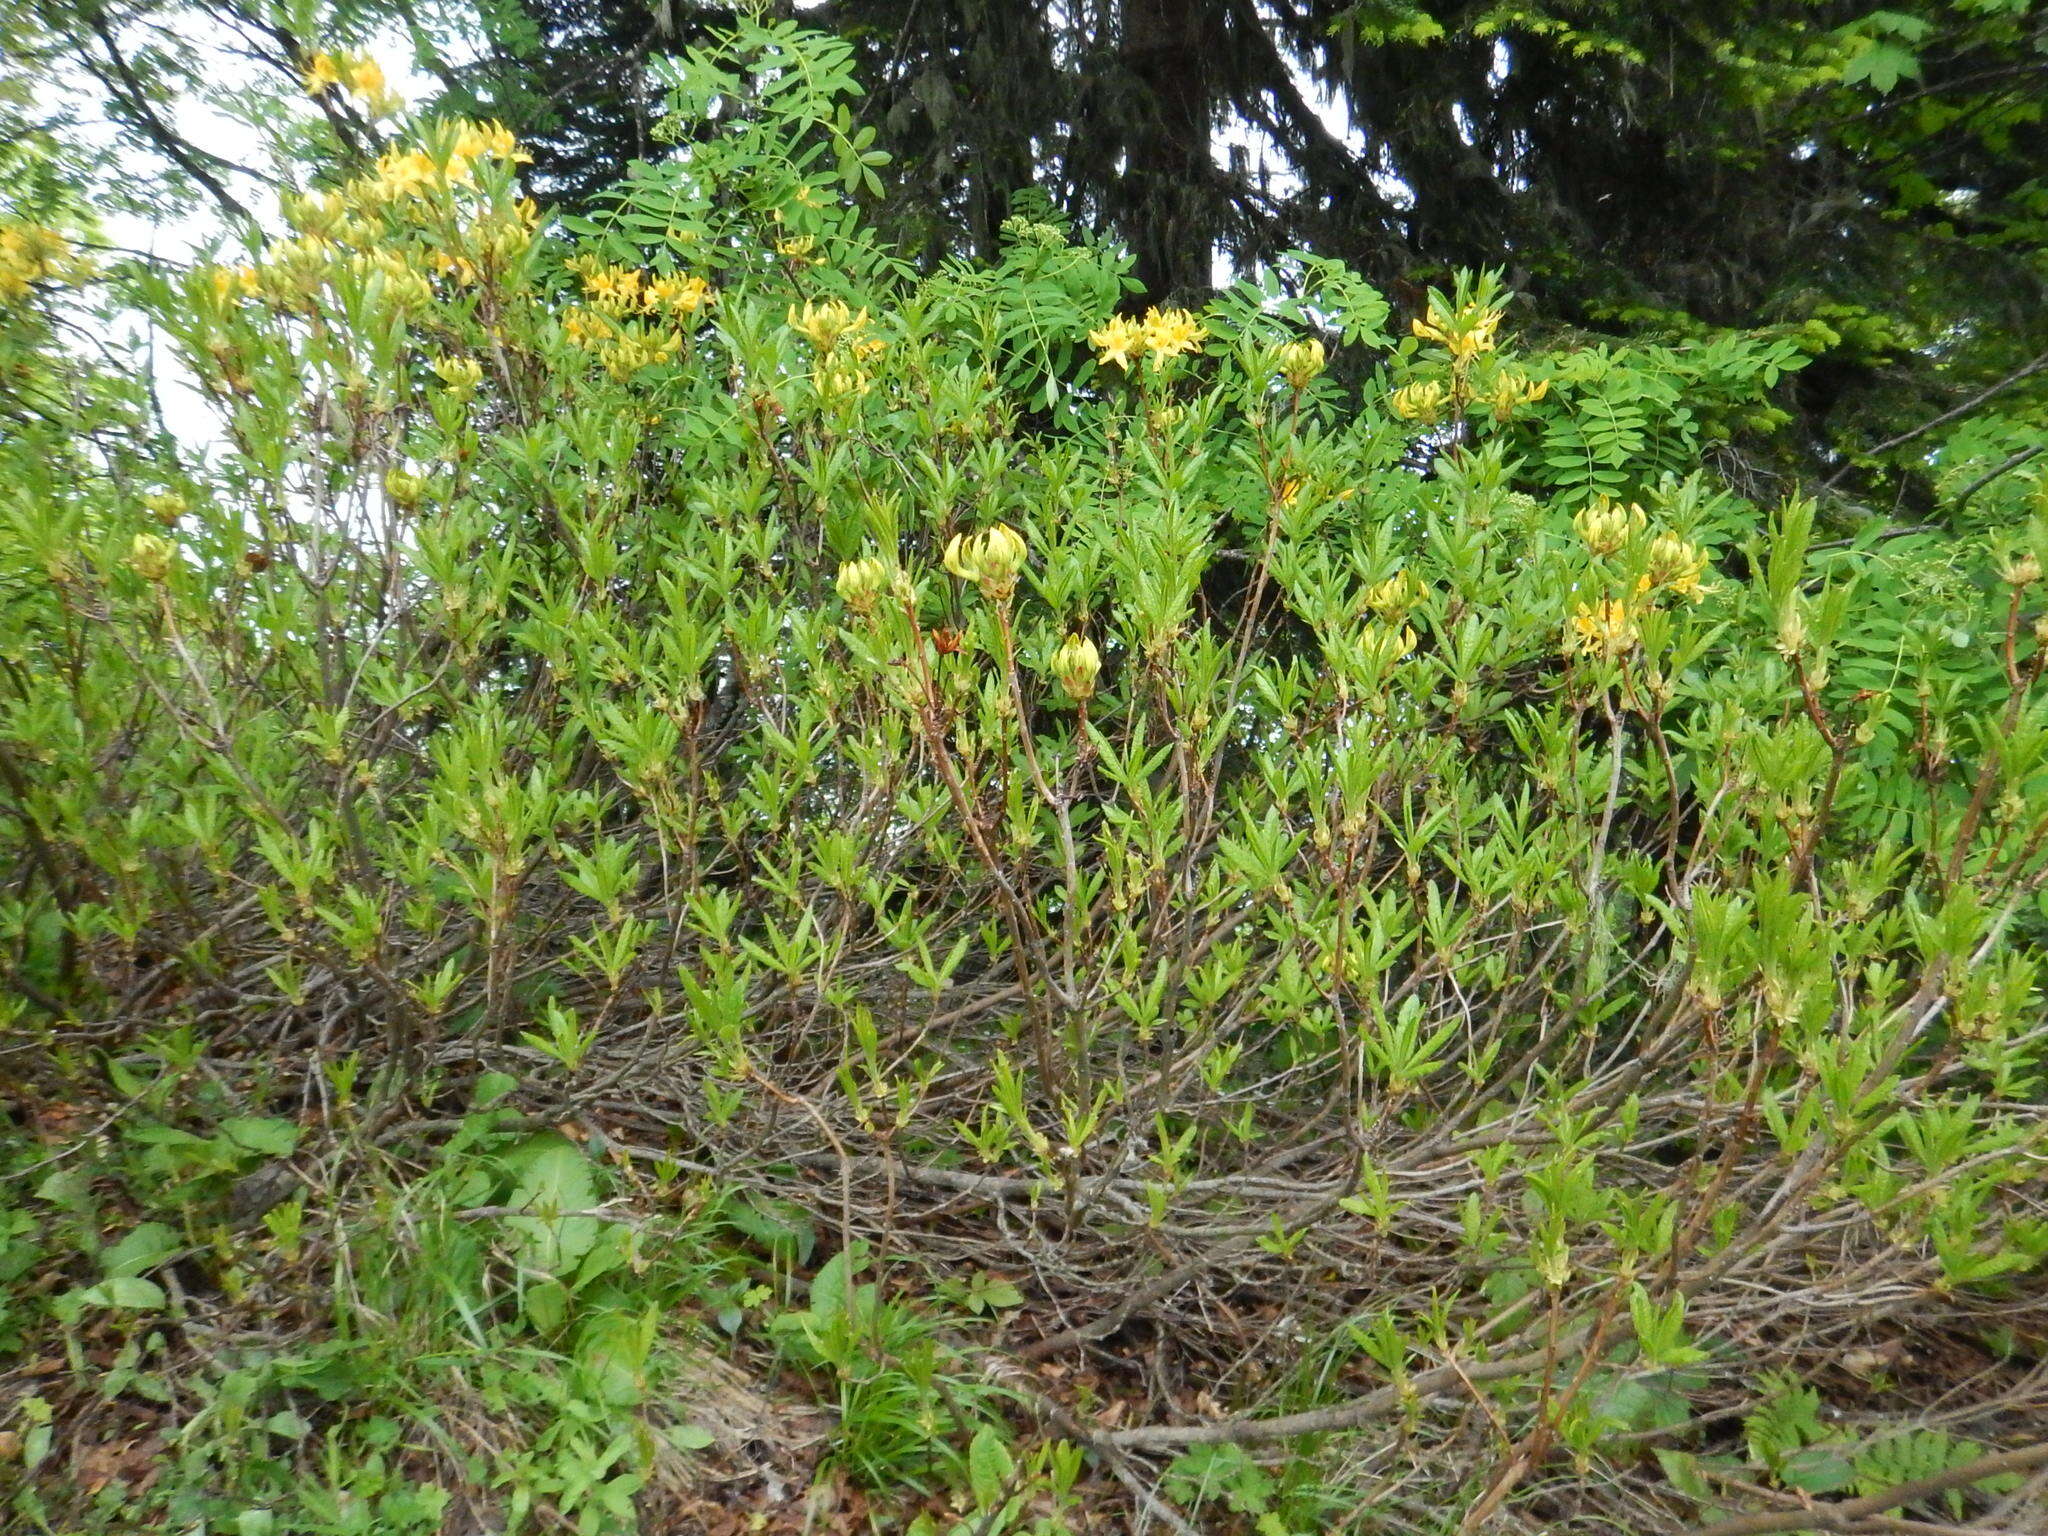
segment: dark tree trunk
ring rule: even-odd
[[[1213,241],[1211,138],[1215,103],[1205,35],[1205,0],[1122,0],[1119,59],[1138,92],[1125,142],[1126,162],[1115,196],[1116,220],[1135,256],[1135,272],[1150,302],[1205,298],[1212,286]]]

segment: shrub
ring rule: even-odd
[[[1783,1413],[1758,1364],[1840,1386],[1842,1360],[1892,1329],[1962,1341],[2039,1328],[2043,876],[2044,638],[2028,616],[2048,538],[1817,543],[1807,502],[1759,515],[1700,470],[1704,449],[1757,417],[1796,351],[1785,337],[1729,335],[1672,349],[1522,349],[1497,282],[1465,279],[1395,335],[1385,302],[1338,263],[1302,254],[1203,311],[1116,315],[1126,260],[1036,212],[1013,219],[1002,260],[918,274],[870,240],[856,211],[872,152],[844,109],[844,52],[792,27],[748,24],[673,80],[689,151],[624,182],[604,218],[551,229],[514,192],[517,147],[490,125],[441,123],[286,208],[293,230],[252,257],[137,287],[222,415],[220,453],[9,482],[0,548],[9,591],[1,713],[15,1040],[73,1054],[175,1026],[220,1059],[273,1062],[268,1105],[329,1103],[322,1069],[360,1053],[373,1137],[511,1071],[525,1109],[648,1159],[679,1155],[813,1209],[837,1242],[1018,1277],[1034,1302],[1004,1337],[1036,1354],[1153,1330],[1189,1386],[1178,1420],[1103,1431],[1104,1457],[1409,1419],[1405,1441],[1338,1442],[1327,1476],[1375,1478],[1391,1510],[1561,1495],[1560,1450],[1668,1499],[1717,1489],[1699,1412]],[[1811,1446],[1858,1448],[1818,1423],[1789,1446],[1752,1433],[1757,1474],[1798,1488]],[[1230,1473],[1232,1510],[1278,1520],[1256,1464],[1207,1452],[1187,1487]],[[1504,1427],[1491,1449],[1463,1437],[1460,1395]],[[1646,1472],[1627,1447],[1656,1444],[1680,1460]]]

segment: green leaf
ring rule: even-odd
[[[568,1289],[560,1281],[550,1280],[530,1285],[524,1290],[521,1299],[522,1310],[528,1321],[541,1332],[551,1334],[559,1331],[567,1319],[570,1299]]]
[[[999,1431],[992,1425],[984,1425],[977,1430],[970,1443],[968,1458],[970,1484],[977,1502],[984,1509],[992,1508],[1000,1502],[1014,1472],[1014,1461]]]
[[[517,1178],[505,1204],[535,1214],[506,1217],[504,1225],[521,1239],[520,1256],[524,1263],[548,1275],[567,1276],[596,1242],[604,1224],[594,1217],[562,1215],[591,1208],[599,1202],[595,1170],[581,1149],[557,1133],[544,1133],[531,1137],[506,1154],[505,1160]]]
[[[141,1275],[160,1264],[183,1246],[172,1229],[162,1223],[148,1222],[138,1226],[101,1253],[102,1272],[109,1277],[131,1277]]]
[[[70,1298],[77,1307],[93,1306],[117,1309],[142,1310],[161,1309],[166,1303],[166,1292],[155,1282],[138,1276],[121,1275],[111,1277],[95,1285],[72,1293]]]
[[[1786,1486],[1811,1494],[1835,1493],[1850,1487],[1856,1480],[1856,1469],[1839,1445],[1812,1445],[1785,1457],[1776,1472],[1777,1479]]]
[[[1920,78],[1921,66],[1918,57],[1906,48],[1894,43],[1874,41],[1845,64],[1842,75],[1843,84],[1866,83],[1879,92],[1887,94],[1894,89],[1902,78]]]
[[[250,1152],[272,1157],[287,1157],[296,1149],[300,1129],[290,1121],[276,1118],[236,1117],[222,1121],[218,1130],[233,1143]]]

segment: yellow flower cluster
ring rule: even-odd
[[[380,65],[367,55],[318,52],[308,61],[303,78],[305,93],[316,98],[338,88],[357,98],[376,116],[392,116],[403,109],[405,100],[389,86]]]
[[[822,403],[829,406],[853,402],[866,395],[872,389],[872,378],[866,370],[852,365],[835,365],[817,369],[812,376],[812,383]]]
[[[835,299],[821,302],[806,300],[800,309],[790,305],[786,316],[789,327],[807,339],[819,354],[830,354],[844,341],[857,348],[870,321],[866,308],[855,311],[845,302]]]
[[[476,164],[483,160],[515,161],[529,158],[502,124],[457,122],[432,129],[433,149],[388,149],[371,172],[332,190],[285,197],[283,212],[296,234],[267,246],[256,265],[210,268],[202,291],[219,310],[252,296],[288,310],[311,313],[321,289],[346,271],[360,281],[378,279],[385,298],[406,309],[430,300],[433,276],[470,286],[509,266],[531,245],[540,222],[539,208],[529,199],[514,200],[484,188],[458,206],[435,195],[455,187],[477,187]]]
[[[17,302],[27,297],[36,283],[76,284],[91,278],[95,268],[89,259],[77,255],[64,234],[41,224],[20,223],[0,226],[0,302]]]
[[[1668,531],[1663,531],[1652,540],[1647,553],[1647,566],[1641,581],[1643,591],[1663,590],[1693,602],[1701,600],[1710,589],[1701,582],[1709,561],[1706,553],[1697,546]]]
[[[1608,660],[1617,659],[1635,645],[1639,637],[1635,615],[1627,603],[1617,600],[1603,600],[1596,604],[1578,604],[1569,621],[1566,640],[1566,651],[1599,655]]]
[[[1414,381],[1392,391],[1389,403],[1396,416],[1428,426],[1440,421],[1450,405],[1451,397],[1449,390],[1441,381]]]
[[[622,380],[643,367],[672,362],[679,355],[682,339],[678,332],[634,320],[614,318],[590,307],[576,307],[564,315],[563,334],[575,346],[593,352],[613,376]]]
[[[1425,317],[1411,322],[1412,333],[1420,339],[1438,342],[1451,352],[1454,363],[1462,366],[1495,347],[1502,314],[1498,308],[1469,303],[1448,310],[1438,299],[1432,298]]]
[[[1475,398],[1490,405],[1496,422],[1507,423],[1517,408],[1538,402],[1548,395],[1549,380],[1533,380],[1513,369],[1502,368],[1488,389],[1480,392]]]
[[[837,574],[835,586],[842,600],[852,612],[863,615],[873,614],[880,596],[891,587],[893,573],[889,565],[877,557],[867,556],[842,563]]]
[[[709,306],[717,296],[709,283],[697,275],[647,275],[639,269],[604,263],[593,255],[573,258],[566,264],[580,276],[585,297],[599,312],[616,317],[643,314],[688,318]]]
[[[1089,342],[1097,349],[1099,361],[1105,365],[1113,363],[1128,370],[1140,356],[1150,356],[1157,366],[1197,349],[1208,334],[1194,314],[1182,309],[1162,310],[1154,306],[1141,321],[1125,316],[1114,316],[1101,327],[1089,333]]]
[[[1697,603],[1711,590],[1702,580],[1709,563],[1704,549],[1665,529],[1650,539],[1630,600],[1610,599],[1577,605],[1566,626],[1565,645],[1566,654],[1595,654],[1612,661],[1640,642],[1638,622],[1643,613],[1654,608],[1660,593]],[[1613,554],[1636,542],[1648,523],[1640,505],[1620,505],[1603,496],[1578,514],[1573,521],[1582,541],[1596,558]]]
[[[530,163],[532,157],[503,123],[458,121],[446,126],[445,140],[434,148],[390,149],[380,156],[373,172],[350,184],[344,193],[348,200],[370,206],[426,198],[453,188],[474,185],[478,162]]]
[[[860,363],[885,351],[887,344],[882,338],[867,334],[869,318],[866,308],[856,311],[842,300],[805,301],[801,308],[790,306],[786,316],[789,327],[810,342],[818,364],[810,379],[821,402],[828,406],[850,403],[866,395],[872,389],[872,377]]]
[[[1326,350],[1320,340],[1311,338],[1286,344],[1280,351],[1280,369],[1282,376],[1292,390],[1303,390],[1326,369],[1327,361]]]

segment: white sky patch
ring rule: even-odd
[[[1282,49],[1292,85],[1332,137],[1361,161],[1369,181],[1390,206],[1402,212],[1414,205],[1413,192],[1384,161],[1357,126],[1343,98],[1325,82],[1315,79],[1297,58]],[[1260,189],[1279,199],[1299,193],[1302,182],[1286,161],[1278,143],[1260,126],[1235,116],[1226,122],[1212,145],[1212,158],[1218,169],[1235,174],[1249,174]],[[1227,253],[1219,248],[1213,256],[1212,281],[1219,289],[1241,277]],[[1507,63],[1505,44],[1496,46],[1495,65],[1504,79]]]

